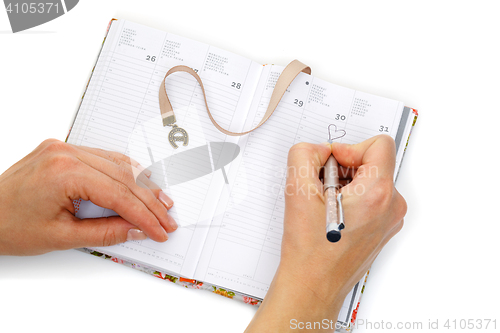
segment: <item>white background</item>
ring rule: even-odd
[[[429,320],[439,320],[440,332],[454,332],[443,328],[446,319],[496,319],[500,329],[498,273],[500,222],[498,210],[499,200],[498,127],[500,123],[500,34],[499,5],[494,1],[376,1],[249,1],[242,4],[235,1],[163,1],[159,0],[113,1],[82,0],[72,11],[60,18],[23,33],[11,34],[6,12],[0,9],[0,173],[22,158],[46,138],[65,139],[104,36],[109,21],[112,17],[129,19],[241,54],[258,62],[284,65],[296,58],[312,67],[313,75],[337,84],[398,100],[419,110],[420,116],[414,129],[397,185],[409,206],[403,230],[386,246],[373,266],[357,317],[380,327],[381,322],[422,322],[425,333]],[[252,307],[208,292],[188,290],[126,267],[72,250],[33,257],[0,257],[0,332],[242,332],[256,311]],[[386,331],[360,327],[357,332]]]

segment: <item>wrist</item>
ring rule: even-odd
[[[313,315],[321,315],[326,318],[334,317],[337,318],[338,311],[342,305],[347,294],[343,291],[345,285],[334,283],[331,276],[322,276],[317,272],[306,267],[297,266],[290,269],[286,268],[281,264],[277,272],[271,288],[275,289],[277,294],[285,296],[292,303],[294,308],[300,308],[301,312],[305,313],[309,312]]]
[[[275,276],[268,292],[263,302],[253,320],[247,330],[247,332],[287,332],[301,326],[301,323],[317,323],[318,327],[334,329],[337,321],[339,311],[347,294],[343,293],[342,288],[327,286],[329,280],[315,281],[315,278],[308,279],[307,275],[298,270],[292,271],[280,266]]]

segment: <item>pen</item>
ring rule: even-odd
[[[342,194],[339,192],[340,186],[338,171],[339,166],[337,161],[332,154],[325,164],[323,181],[324,179],[324,191],[326,211],[326,237],[331,242],[336,242],[340,240],[341,236],[340,232],[344,227],[344,221],[342,203],[341,204]]]

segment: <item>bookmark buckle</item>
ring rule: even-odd
[[[178,149],[178,145],[175,143],[177,142],[183,142],[183,146],[187,146],[189,142],[189,136],[186,130],[182,128],[178,127],[178,125],[172,123],[167,125],[172,127],[172,130],[169,132],[168,139],[171,145],[174,149]],[[177,136],[176,135],[176,134],[181,134]]]

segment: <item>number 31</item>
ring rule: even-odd
[[[389,132],[388,127],[382,126],[379,127],[379,132]]]

